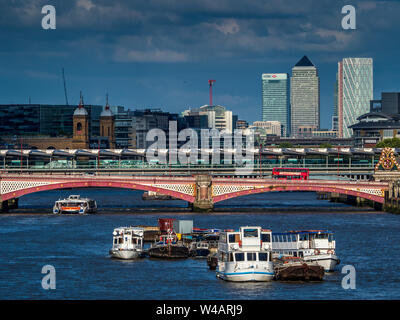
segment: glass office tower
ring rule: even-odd
[[[352,129],[347,128],[351,125],[357,123],[357,118],[363,114],[368,113],[370,109],[370,100],[373,100],[373,58],[345,58],[340,62],[338,64],[338,109],[339,131],[339,138],[350,138],[352,135]]]
[[[262,75],[262,121],[279,121],[282,127],[281,134],[283,136],[288,136],[290,133],[290,115],[289,92],[289,77],[287,73],[266,73]]]

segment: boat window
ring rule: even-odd
[[[296,257],[297,257],[297,252],[295,252],[297,251],[293,252],[293,256]]]
[[[264,234],[264,232],[261,236],[262,243],[263,242],[271,242],[270,239],[270,234]]]
[[[115,238],[114,240],[114,244],[118,244],[118,238]]]
[[[244,253],[235,253],[235,260],[238,261],[244,261]]]
[[[229,261],[232,261],[230,262],[234,261],[233,253],[229,253]]]
[[[245,236],[243,237],[258,237],[258,230],[256,229],[244,229],[243,235]]]
[[[331,242],[333,241],[333,234],[329,234],[328,241]]]
[[[259,261],[268,261],[268,253],[259,253]]]
[[[247,261],[256,261],[256,253],[247,253]]]
[[[235,234],[229,234],[229,243],[234,243],[235,241]]]
[[[303,252],[301,250],[299,253],[299,257],[303,258]]]

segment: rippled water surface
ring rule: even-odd
[[[255,214],[251,212],[239,214],[226,213],[177,215],[163,212],[162,216],[193,220],[196,227],[236,228],[242,225],[260,225],[275,230],[327,228],[336,232],[337,250],[341,263],[339,271],[326,275],[324,282],[312,283],[286,283],[273,281],[269,283],[230,283],[217,279],[214,272],[209,270],[204,260],[194,259],[167,261],[147,259],[127,262],[109,259],[108,252],[111,246],[113,227],[141,224],[156,225],[158,217],[157,208],[166,207],[187,207],[184,202],[174,201],[143,202],[139,192],[115,190],[81,190],[77,193],[97,199],[103,214],[80,216],[56,216],[49,214],[54,200],[72,193],[67,191],[39,193],[26,196],[20,199],[20,209],[46,208],[42,214],[4,214],[0,215],[0,299],[400,299],[400,257],[398,253],[400,241],[400,216],[378,212],[350,213],[341,213],[346,206],[316,199],[315,193],[273,193],[261,195],[253,195],[222,202],[218,207],[275,208],[305,208],[304,212]],[[356,267],[356,290],[343,290],[340,284],[344,275],[339,272],[341,267],[348,264]],[[41,286],[41,268],[48,264],[56,268],[56,290],[43,290]],[[126,208],[144,207],[155,208],[152,214],[128,214],[114,211],[112,207]],[[318,209],[331,209],[334,213],[318,213]]]

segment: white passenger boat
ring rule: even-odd
[[[109,252],[112,257],[120,259],[133,259],[138,258],[143,256],[143,245],[144,229],[135,227],[122,227],[114,229],[113,234],[113,247]]]
[[[333,271],[340,262],[340,261],[336,255],[335,248],[335,241],[333,236],[333,232],[326,230],[306,230],[302,231],[290,231],[282,233],[272,233],[272,248],[274,255],[281,256],[289,256],[302,258],[306,262],[314,262],[323,267],[326,272]]]
[[[53,214],[82,214],[95,213],[97,210],[97,206],[96,201],[88,198],[81,198],[80,195],[71,195],[66,199],[55,201],[53,209]]]
[[[274,274],[274,268],[272,260],[272,243],[271,230],[264,230],[260,227],[244,226],[246,227],[240,227],[239,231],[228,231],[220,233],[218,248],[218,255],[217,276],[223,280],[240,282],[247,281],[269,281],[273,280]]]

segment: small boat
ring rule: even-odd
[[[112,257],[125,260],[138,258],[144,256],[143,245],[143,236],[144,232],[143,228],[131,227],[122,227],[114,229],[113,234],[113,247],[109,252]]]
[[[248,281],[271,281],[274,277],[274,268],[272,260],[272,255],[271,230],[264,230],[260,227],[253,227],[247,226],[245,227],[240,227],[239,231],[229,231],[220,233],[218,247],[218,262],[216,274],[218,278],[229,281],[243,282]],[[210,257],[210,263],[212,263],[212,257]]]
[[[149,256],[154,258],[169,259],[177,259],[188,258],[190,255],[190,251],[188,247],[184,245],[182,241],[178,241],[178,237],[169,230],[168,233],[160,236],[159,241],[154,243],[148,250],[147,252]]]
[[[84,214],[95,213],[97,210],[97,206],[96,201],[88,198],[81,198],[80,195],[71,195],[66,199],[61,199],[55,202],[53,209],[53,214]]]
[[[210,254],[210,246],[208,242],[204,241],[201,241],[197,242],[192,242],[190,248],[191,255],[194,257],[205,258]]]
[[[325,273],[323,267],[314,262],[305,262],[302,258],[286,257],[282,258],[282,259],[274,261],[275,279],[283,281],[322,281]]]
[[[272,233],[272,248],[275,256],[288,256],[302,258],[306,263],[310,262],[314,262],[323,267],[326,272],[334,271],[336,267],[340,262],[339,258],[336,256],[335,247],[335,241],[333,236],[333,232],[326,230],[306,230],[302,231],[291,231],[280,233]]]

